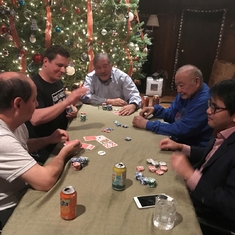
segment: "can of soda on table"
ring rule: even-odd
[[[158,95],[154,95],[152,101],[152,106],[153,106],[160,103],[160,100]]]
[[[141,107],[143,110],[144,107],[148,107],[149,103],[149,97],[147,96],[143,96],[142,99]]]
[[[77,193],[74,187],[72,186],[66,186],[60,193],[60,213],[62,218],[66,220],[71,220],[75,218],[76,217],[77,207]]]
[[[115,190],[120,191],[125,189],[126,183],[126,167],[124,163],[120,162],[118,163],[117,163],[113,166],[112,181],[112,188]]]

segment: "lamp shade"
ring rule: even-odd
[[[150,15],[148,20],[146,26],[159,27],[159,23],[157,15]]]

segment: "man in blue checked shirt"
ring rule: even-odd
[[[90,90],[82,98],[82,102],[95,105],[100,105],[103,103],[109,104],[115,106],[122,106],[118,113],[123,116],[129,115],[136,111],[140,107],[141,103],[141,98],[138,90],[131,77],[117,68],[112,67],[112,63],[109,57],[106,53],[98,53],[94,58],[93,62],[94,66],[94,71],[86,75],[84,86]]]

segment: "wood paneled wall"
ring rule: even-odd
[[[157,14],[159,21],[159,27],[154,29],[153,36],[153,44],[151,48],[152,52],[150,57],[151,67],[149,72],[148,70],[148,76],[158,70],[162,69],[168,72],[169,77],[165,85],[165,95],[171,95],[177,92],[171,90],[171,80],[173,75],[175,55],[177,45],[180,22],[182,11],[186,9],[209,10],[227,9],[225,24],[221,46],[220,51],[218,55],[218,59],[230,62],[235,63],[235,29],[230,28],[230,26],[235,20],[235,0],[140,0],[139,8],[140,20],[146,23],[149,15],[152,14]],[[209,28],[207,32],[211,32]],[[197,52],[197,56],[201,56]]]

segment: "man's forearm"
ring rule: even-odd
[[[50,139],[50,138],[48,135],[47,137],[33,138],[28,139],[27,144],[29,151],[29,153],[32,153],[45,147],[50,144],[51,144]]]
[[[33,115],[30,121],[32,124],[32,125],[36,126],[41,124],[46,123],[54,119],[64,111],[69,104],[66,103],[65,100],[63,101],[58,103],[52,106],[44,108],[40,108],[35,110]]]

